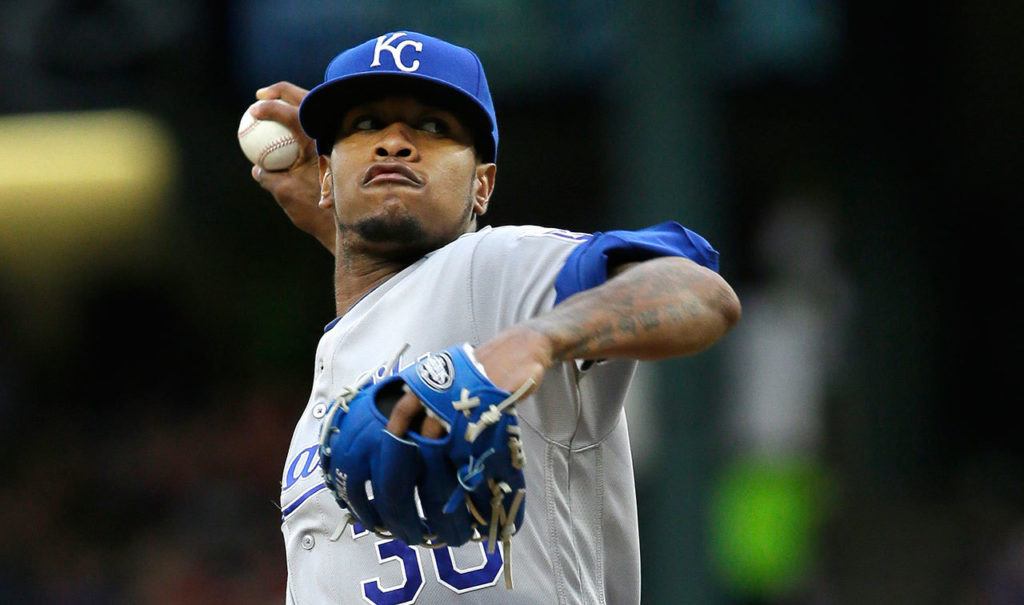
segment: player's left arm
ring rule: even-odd
[[[612,268],[611,278],[602,285],[577,293],[546,313],[506,329],[478,347],[476,355],[495,383],[504,388],[515,388],[531,377],[538,385],[545,371],[560,362],[579,359],[628,358],[650,360],[695,354],[708,348],[730,330],[741,318],[741,305],[733,289],[720,275],[686,258],[663,257],[639,262],[624,263]]]
[[[603,285],[574,295],[547,313],[514,328],[539,332],[549,340],[554,361],[579,359],[629,358],[647,360],[695,354],[709,347],[738,322],[741,316],[741,305],[733,289],[720,275],[688,259],[679,257],[663,257],[645,261],[619,264],[609,272],[614,276]]]
[[[637,262],[609,262],[607,280],[600,284],[572,294],[549,311],[509,327],[476,348],[476,357],[496,385],[511,392],[532,378],[536,389],[547,370],[559,363],[580,359],[628,358],[650,360],[695,354],[711,346],[740,320],[741,305],[732,287],[716,272],[687,258],[667,256]],[[404,398],[392,413],[388,428],[399,435],[419,421],[421,410],[415,398]],[[432,433],[429,421],[422,429]]]

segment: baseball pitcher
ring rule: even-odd
[[[704,238],[672,221],[639,230],[585,234],[534,226],[477,227],[477,219],[486,212],[495,184],[499,127],[482,64],[472,51],[414,31],[389,32],[339,54],[327,67],[324,82],[308,92],[285,81],[260,90],[251,115],[288,126],[303,145],[296,163],[281,172],[254,165],[253,177],[273,195],[292,221],[334,253],[337,317],[327,325],[316,352],[311,395],[296,424],[282,478],[281,517],[288,564],[288,603],[635,604],[640,601],[640,564],[635,493],[623,403],[637,360],[694,354],[710,346],[738,321],[741,307],[731,287],[717,274],[718,254]]]

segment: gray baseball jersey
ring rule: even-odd
[[[526,226],[491,228],[468,234],[418,261],[369,293],[326,330],[317,350],[312,394],[294,432],[283,474],[281,504],[288,568],[288,602],[300,605],[325,603],[594,604],[639,604],[640,573],[636,502],[630,451],[622,403],[636,362],[611,360],[582,372],[574,362],[553,367],[533,396],[517,404],[527,460],[525,471],[527,489],[525,522],[511,542],[513,590],[505,589],[501,548],[490,554],[478,543],[432,550],[382,538],[356,525],[338,533],[344,515],[324,484],[317,452],[319,427],[330,400],[365,371],[379,381],[392,358],[407,342],[410,346],[393,371],[408,367],[424,354],[461,342],[482,344],[504,329],[549,310],[555,301],[554,281],[571,250],[583,240],[577,233]]]

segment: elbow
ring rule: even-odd
[[[694,318],[696,321],[683,331],[679,342],[680,348],[677,354],[692,355],[708,349],[722,338],[740,321],[742,314],[742,307],[738,297],[728,283],[717,274],[707,271],[709,278],[705,283],[701,307],[704,311]]]
[[[716,299],[716,309],[722,319],[724,326],[726,332],[734,327],[740,320],[742,316],[742,306],[734,290],[722,279]]]
[[[733,289],[722,277],[715,273],[708,272],[710,279],[705,290],[703,305],[706,312],[707,323],[706,336],[705,348],[716,342],[726,334],[740,321],[742,314],[742,307],[738,297]]]

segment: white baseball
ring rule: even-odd
[[[253,163],[269,171],[280,171],[289,168],[298,158],[300,147],[292,133],[287,127],[275,121],[255,119],[248,110],[243,114],[238,130],[238,138],[241,149],[247,158]]]

